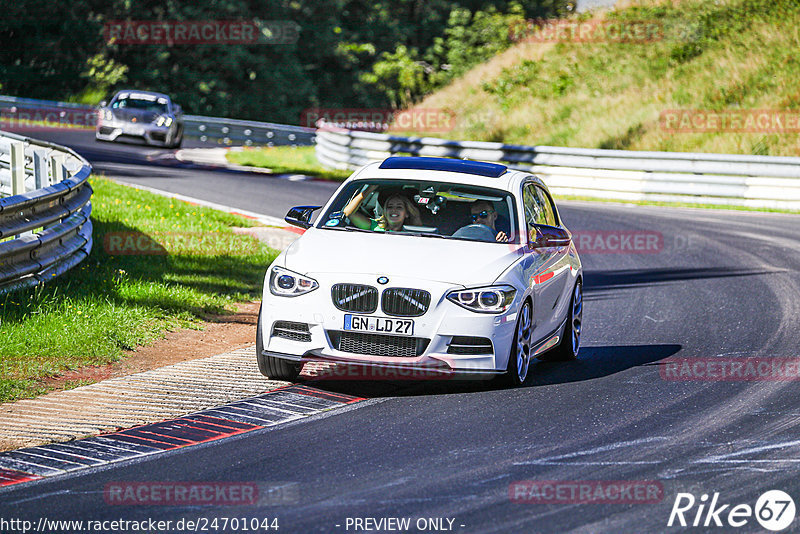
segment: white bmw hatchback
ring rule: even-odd
[[[393,369],[419,376],[459,376],[483,378],[504,374],[511,384],[521,384],[527,377],[531,359],[575,359],[580,347],[582,320],[582,267],[577,251],[545,184],[538,177],[497,164],[440,158],[394,157],[358,169],[334,194],[312,224],[312,214],[320,206],[299,206],[290,210],[285,220],[307,231],[275,259],[266,274],[257,335],[257,358],[261,373],[273,379],[295,379],[306,361],[346,363],[370,369]]]

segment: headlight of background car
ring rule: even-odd
[[[501,313],[507,311],[513,301],[516,291],[513,287],[506,285],[494,286],[454,291],[447,295],[447,299],[471,311],[483,313]]]
[[[173,120],[171,117],[164,116],[162,115],[163,116],[158,116],[155,122],[157,126],[164,126],[168,127],[172,124]]]
[[[269,284],[270,290],[273,295],[291,297],[301,295],[310,292],[318,287],[318,283],[314,280],[289,270],[279,267],[273,267],[270,272],[270,279]]]

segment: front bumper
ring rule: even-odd
[[[431,366],[385,362],[363,362],[350,359],[340,359],[317,355],[313,351],[301,356],[290,354],[272,352],[264,350],[263,355],[299,364],[312,363],[334,364],[338,367],[331,369],[326,369],[316,375],[320,378],[350,380],[431,380],[464,379],[490,379],[503,374],[504,371],[488,369],[466,369],[452,368],[446,365]]]
[[[344,330],[345,315],[352,313],[339,310],[332,304],[331,285],[341,282],[370,285],[386,289],[374,283],[377,276],[371,275],[343,275],[328,281],[321,279],[329,276],[310,275],[319,282],[320,287],[309,293],[295,297],[274,297],[266,286],[262,302],[262,342],[265,355],[295,362],[317,361],[354,364],[361,366],[436,374],[440,373],[476,376],[487,376],[505,372],[516,325],[516,313],[522,296],[518,293],[512,306],[504,314],[484,314],[469,311],[446,299],[448,293],[463,286],[393,277],[391,287],[418,288],[431,292],[431,303],[426,313],[418,317],[408,317],[414,321],[414,337],[416,341],[416,354],[403,356],[391,355],[391,343],[403,344],[408,352],[408,339],[393,339],[401,336],[383,336],[373,333],[348,332]],[[285,336],[280,330],[287,322],[302,325],[302,334]],[[382,354],[353,352],[353,346],[380,346]],[[351,314],[375,317],[388,317],[379,306],[376,312],[369,314]],[[358,339],[346,347],[340,342],[343,335]],[[486,341],[475,347],[463,345],[481,339]]]
[[[139,139],[143,140],[150,145],[166,147],[172,142],[172,138],[175,132],[171,131],[175,124],[168,126],[158,126],[152,123],[144,124],[140,124],[116,120],[99,120],[96,130],[96,139],[104,141],[115,141],[123,139]]]

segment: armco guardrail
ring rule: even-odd
[[[60,275],[76,265],[89,255],[92,246],[91,201],[92,188],[87,181],[92,169],[86,160],[64,147],[0,131],[0,225],[0,294],[36,285]]]
[[[311,128],[262,122],[188,115],[184,119],[185,135],[197,138],[203,141],[211,140],[224,144],[231,144],[279,146],[286,145],[309,146],[314,144],[315,136],[315,130]]]
[[[338,128],[322,124],[317,131],[316,155],[320,163],[330,168],[351,169],[396,154],[461,158],[503,163],[512,168],[532,172],[542,177],[554,193],[558,194],[627,200],[652,200],[734,205],[783,209],[800,209],[800,158],[692,153],[653,152],[511,145],[483,142],[454,141],[435,138],[414,137],[410,138]]]
[[[219,144],[261,145],[274,146],[286,145],[307,146],[314,144],[315,129],[274,123],[189,115],[184,115],[184,136],[197,138],[204,142],[215,142]],[[36,116],[34,110],[46,110],[48,114],[41,114],[52,122],[63,122],[77,126],[94,127],[96,120],[95,108],[77,104],[0,95],[0,111],[4,111],[12,117]],[[8,111],[14,109],[13,114]]]

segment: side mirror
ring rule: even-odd
[[[571,242],[571,233],[567,230],[563,228],[546,225],[535,225],[531,228],[529,245],[533,248],[559,247],[568,246]]]
[[[102,108],[107,106],[107,101],[104,100],[99,103],[99,107]]]
[[[174,104],[173,105],[173,110],[176,115],[182,113],[182,109],[180,105]]]
[[[322,206],[298,206],[290,208],[290,209],[285,217],[285,221],[295,226],[306,229],[312,226],[310,220],[314,211],[320,208]]]

